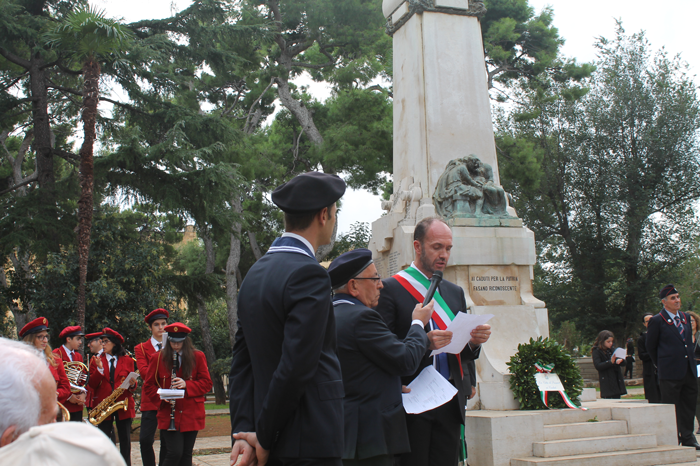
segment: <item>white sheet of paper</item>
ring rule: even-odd
[[[626,353],[626,349],[622,347],[620,347],[615,350],[613,354],[616,358],[625,359],[627,355]]]
[[[565,391],[565,390],[557,374],[553,373],[536,373],[535,376],[537,386],[540,391]]]
[[[158,388],[157,392],[161,399],[164,400],[180,399],[184,398],[185,390],[179,389],[168,389]]]
[[[438,407],[450,401],[457,393],[457,389],[439,373],[438,373],[432,365],[425,368],[408,386],[412,392],[402,394],[404,408],[406,413],[413,414],[421,413]]]
[[[697,366],[697,376],[700,377],[700,364],[698,365]]]
[[[119,388],[123,389],[127,389],[131,385],[131,381],[133,380],[137,380],[139,376],[140,375],[135,372],[131,372],[124,381],[119,387]]]
[[[442,353],[447,353],[456,354],[460,353],[471,339],[470,333],[478,326],[487,323],[493,316],[493,314],[477,315],[458,312],[454,319],[448,326],[446,330],[453,332],[452,341],[446,346],[431,352],[431,356]]]

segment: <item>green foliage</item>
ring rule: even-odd
[[[535,363],[554,364],[552,372],[557,374],[563,385],[567,394],[574,404],[579,405],[579,397],[583,390],[583,380],[579,369],[571,355],[557,342],[549,338],[538,337],[537,341],[532,339],[526,344],[519,344],[517,353],[511,357],[510,361],[506,363],[511,374],[510,381],[510,387],[522,410],[532,410],[547,409],[541,401],[540,394],[535,381]],[[560,395],[553,393],[548,393],[548,403],[550,408],[563,408],[567,407]]]
[[[521,80],[508,114],[497,119],[497,144],[500,150],[499,167],[505,189],[515,197],[515,209],[533,231],[538,242],[538,266],[534,284],[535,294],[547,303],[554,329],[566,321],[572,322],[585,340],[590,340],[604,327],[622,338],[639,334],[642,314],[659,308],[655,295],[660,285],[677,276],[679,265],[697,251],[697,225],[693,204],[700,195],[700,164],[698,160],[698,130],[700,126],[700,100],[685,65],[677,58],[671,59],[664,51],[653,53],[643,33],[627,35],[620,25],[614,40],[599,39],[599,58],[594,75],[579,82],[559,80],[550,73],[532,81]]]
[[[332,260],[344,253],[359,248],[367,248],[371,234],[369,223],[355,222],[350,227],[350,231],[347,233],[339,235],[335,243],[333,248],[325,260]]]
[[[173,320],[180,319],[173,299],[174,291],[168,280],[169,274],[168,261],[173,249],[161,242],[152,228],[159,226],[142,214],[130,211],[119,213],[112,208],[95,215],[88,271],[86,317],[86,333],[96,331],[108,326],[120,332],[126,339],[125,345],[130,349],[151,335],[143,320],[144,316],[153,309],[161,307],[171,310]],[[78,289],[78,262],[76,248],[71,245],[56,253],[49,254],[46,263],[36,270],[31,301],[39,315],[46,316],[50,322],[51,345],[58,345],[58,333],[66,326],[75,324],[75,307]]]

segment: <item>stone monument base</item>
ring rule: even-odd
[[[649,404],[644,400],[598,400],[582,404],[589,410],[558,409],[535,411],[468,411],[466,417],[466,436],[468,447],[468,463],[472,466],[520,466],[542,464],[562,466],[606,466],[675,465],[696,464],[696,453],[694,448],[677,446],[674,405]]]

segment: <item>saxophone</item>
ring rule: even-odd
[[[106,398],[88,413],[88,421],[92,424],[96,426],[102,422],[108,417],[120,409],[127,410],[129,401],[128,398],[118,402],[114,402],[127,388],[117,388]]]

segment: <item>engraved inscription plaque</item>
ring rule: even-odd
[[[470,266],[469,271],[469,291],[472,299],[476,305],[522,305],[520,297],[520,285],[518,273],[518,268],[515,266]]]

